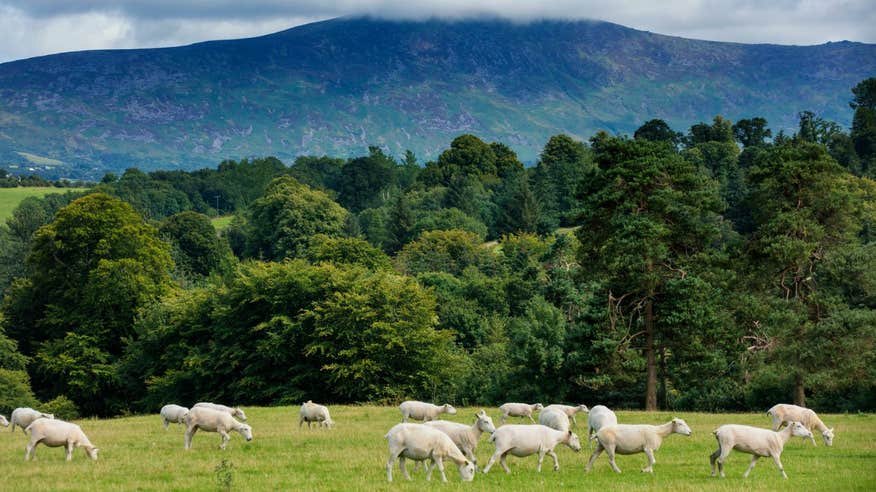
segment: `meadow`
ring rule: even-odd
[[[49,187],[17,187],[13,188],[0,188],[0,221],[4,221],[11,216],[14,209],[23,199],[32,196],[41,197],[51,193],[63,193],[70,190],[61,188]]]
[[[19,430],[0,433],[0,490],[215,490],[225,488],[221,479],[231,477],[231,490],[467,490],[471,491],[587,489],[604,490],[850,490],[876,490],[876,414],[822,415],[825,422],[837,431],[833,447],[827,448],[818,436],[818,446],[796,438],[786,445],[782,460],[790,480],[783,480],[771,459],[761,459],[748,479],[741,478],[750,456],[735,452],[727,460],[724,479],[710,477],[708,456],[717,446],[711,431],[722,423],[741,423],[766,427],[771,422],[767,414],[730,414],[617,412],[621,423],[662,423],[674,416],[684,417],[694,432],[690,437],[671,435],[657,453],[654,475],[640,473],[647,460],[644,454],[617,457],[622,474],[613,474],[603,453],[590,474],[584,474],[584,465],[590,454],[585,441],[579,454],[562,445],[557,448],[561,469],[555,473],[547,456],[541,473],[535,472],[537,457],[507,459],[513,473],[506,475],[497,464],[487,475],[479,472],[472,483],[461,483],[455,465],[445,466],[449,483],[442,485],[436,471],[431,484],[425,482],[424,472],[412,473],[413,482],[404,481],[396,463],[393,484],[386,481],[387,442],[382,437],[401,418],[396,407],[331,406],[335,429],[297,428],[298,407],[245,408],[255,438],[249,444],[235,432],[225,452],[218,450],[219,434],[198,432],[189,451],[183,449],[183,426],[173,425],[165,431],[158,415],[77,421],[100,451],[98,462],[89,461],[82,450],[76,450],[72,463],[65,462],[63,448],[37,447],[37,461],[24,462],[24,451],[28,438]],[[477,452],[479,470],[484,467],[494,448],[484,435]],[[476,408],[461,408],[456,416],[445,416],[449,421],[472,422]],[[577,433],[586,435],[586,416],[579,415]],[[494,408],[487,410],[498,426],[499,412]]]

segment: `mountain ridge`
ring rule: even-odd
[[[876,45],[848,42],[798,46],[701,41],[647,32],[601,21],[536,21],[524,25],[502,20],[424,21],[391,21],[362,17],[345,17],[308,24],[254,38],[207,41],[179,47],[68,52],[0,64],[0,166],[37,167],[21,153],[62,161],[62,165],[40,170],[94,178],[106,171],[135,166],[145,169],[189,169],[214,165],[225,158],[273,154],[287,161],[301,154],[353,155],[365,152],[368,145],[380,145],[395,156],[410,148],[423,159],[432,158],[461,132],[507,143],[526,160],[533,161],[549,136],[562,132],[584,139],[599,129],[630,133],[648,118],[663,118],[679,130],[720,113],[731,119],[764,115],[775,128],[793,128],[797,112],[807,109],[847,126],[851,118],[849,88],[876,71]]]

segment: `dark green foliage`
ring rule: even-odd
[[[337,188],[340,204],[351,211],[357,212],[363,209],[380,205],[386,201],[388,189],[395,184],[395,172],[396,164],[394,160],[386,155],[377,147],[370,147],[368,156],[360,157],[352,159],[341,168],[340,175],[337,179]]]
[[[339,178],[341,176],[345,161],[341,159],[324,156],[320,157],[312,156],[300,156],[295,159],[294,163],[289,170],[289,175],[293,176],[298,181],[313,188],[324,190],[337,190]]]
[[[546,144],[534,172],[532,185],[532,189],[542,209],[542,227],[538,230],[552,229],[558,225],[569,225],[571,212],[577,207],[576,194],[580,181],[592,167],[592,158],[586,146],[566,135],[560,134],[551,137]]]
[[[854,145],[855,152],[860,160],[860,175],[872,177],[876,176],[876,78],[871,77],[861,82],[852,89],[854,97],[850,105],[855,111],[853,117],[850,137]]]
[[[560,376],[564,361],[566,330],[566,321],[561,311],[539,296],[526,303],[522,316],[511,320],[507,329],[509,342],[508,347],[508,354],[511,371],[510,377],[516,383],[508,389],[508,398],[513,400],[530,401],[550,401],[557,395],[565,394],[565,382]]]
[[[664,120],[658,119],[652,119],[645,123],[634,132],[634,138],[652,141],[660,141],[667,142],[673,145],[677,145],[681,142],[683,135],[679,132],[675,132]]]
[[[159,234],[171,244],[173,258],[177,268],[182,274],[196,279],[208,276],[212,273],[226,273],[231,269],[232,255],[231,250],[226,240],[219,237],[209,218],[196,212],[186,211],[169,217],[159,224]]]
[[[763,146],[772,135],[771,131],[767,126],[767,120],[761,117],[756,117],[749,119],[742,119],[737,121],[732,127],[733,133],[737,141],[745,147],[750,147]]]

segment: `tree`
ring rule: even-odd
[[[854,97],[850,105],[855,111],[853,118],[850,136],[856,153],[861,162],[861,175],[876,177],[876,78],[868,78],[857,85],[852,90]]]
[[[640,326],[640,332],[627,336],[625,344],[644,336],[642,350],[646,359],[645,407],[649,410],[657,409],[658,346],[664,305],[667,301],[667,284],[673,279],[693,274],[694,261],[717,235],[721,204],[715,184],[691,163],[681,158],[669,143],[617,138],[602,138],[592,143],[598,168],[589,179],[585,179],[579,195],[581,202],[578,235],[581,245],[579,263],[587,268],[590,274],[607,279],[606,292],[611,332],[615,323]]]
[[[472,176],[480,179],[498,176],[497,161],[497,156],[492,146],[470,133],[456,137],[451,143],[450,148],[442,152],[436,162],[428,162],[420,178],[428,187],[437,185],[448,186],[454,178]],[[508,167],[507,162],[503,167]]]
[[[299,256],[305,251],[308,238],[316,234],[326,234],[330,236],[340,236],[345,226],[347,211],[328,197],[324,192],[312,189],[289,176],[285,176],[276,179],[269,185],[263,197],[256,200],[250,207],[247,225],[247,256],[254,258],[279,259]]]
[[[404,246],[397,256],[400,270],[412,276],[422,272],[446,272],[459,276],[467,267],[472,266],[488,270],[495,267],[495,258],[491,250],[482,247],[480,239],[474,233],[458,230],[436,231],[423,232],[418,239]]]
[[[227,242],[224,238],[219,237],[215,228],[207,216],[192,211],[185,211],[167,218],[159,225],[159,234],[170,242],[176,266],[185,275],[190,275],[196,278],[204,278],[212,273],[222,271],[227,272],[231,265],[232,254]]]
[[[496,229],[499,234],[527,232],[529,233],[546,232],[543,223],[541,207],[535,195],[530,189],[527,177],[524,175],[516,180],[516,184],[503,199],[500,204],[501,214],[497,221]]]
[[[634,134],[634,139],[642,139],[652,141],[661,141],[668,142],[674,146],[679,144],[683,136],[680,132],[675,132],[664,120],[658,119],[652,119],[645,123],[636,130]]]
[[[742,119],[737,121],[732,127],[734,136],[739,143],[746,147],[764,146],[767,139],[771,138],[772,132],[767,126],[767,119],[760,117],[756,117],[749,119]]]
[[[588,170],[593,167],[591,154],[585,144],[566,135],[560,134],[551,137],[546,144],[533,174],[532,190],[542,207],[544,229],[552,229],[558,225],[569,225],[570,215],[577,205],[575,197],[579,183]]]
[[[718,115],[714,117],[712,124],[702,123],[697,123],[691,127],[685,140],[686,146],[692,147],[700,143],[708,142],[712,141],[717,142],[734,142],[735,140],[732,122]]]
[[[414,224],[414,218],[412,209],[408,200],[404,193],[399,192],[392,204],[392,208],[389,210],[388,237],[388,241],[386,245],[387,251],[394,253],[401,249],[404,245],[408,243],[412,236]]]
[[[387,190],[395,183],[395,173],[396,163],[382,152],[378,147],[369,147],[369,155],[352,159],[343,166],[337,181],[338,199],[340,204],[349,210],[355,212],[384,203],[388,198]]]

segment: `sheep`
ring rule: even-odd
[[[304,422],[308,422],[308,428],[310,428],[312,422],[318,422],[319,427],[331,428],[334,424],[334,423],[330,416],[328,408],[325,406],[313,403],[312,400],[308,400],[307,402],[303,403],[300,410],[299,423],[299,428],[301,428]]]
[[[615,462],[615,454],[629,455],[644,452],[648,458],[648,464],[641,472],[652,473],[655,462],[654,453],[661,446],[663,439],[674,433],[690,436],[692,432],[684,420],[674,417],[670,422],[662,425],[627,425],[621,424],[601,428],[596,434],[598,444],[596,449],[591,456],[585,470],[589,472],[594,462],[604,449],[607,452],[612,469],[618,473],[622,473]]]
[[[581,404],[576,406],[572,406],[559,404],[551,404],[544,408],[544,410],[549,410],[554,409],[559,410],[565,413],[571,420],[573,425],[577,425],[576,421],[575,416],[578,412],[589,412],[587,405]]]
[[[200,402],[195,404],[193,408],[196,407],[204,407],[209,408],[215,410],[222,411],[227,413],[233,417],[236,417],[245,422],[247,418],[244,412],[240,407],[236,407],[232,408],[224,405],[207,402]]]
[[[560,431],[568,431],[570,427],[570,420],[567,414],[557,409],[546,409],[540,413],[538,423]]]
[[[189,410],[188,408],[173,404],[169,404],[162,407],[160,411],[160,415],[162,419],[165,430],[171,422],[181,424],[185,424],[185,417]]]
[[[588,416],[588,440],[589,448],[592,449],[592,442],[595,437],[595,433],[604,427],[616,425],[618,423],[616,414],[611,410],[605,406],[601,405],[597,405],[590,409]]]
[[[403,418],[402,423],[406,422],[410,419],[428,421],[436,420],[439,414],[444,413],[454,416],[457,412],[455,408],[449,404],[439,405],[417,401],[406,401],[400,404],[399,408]]]
[[[21,431],[26,433],[26,428],[36,420],[41,418],[54,419],[54,415],[43,413],[28,407],[22,407],[14,409],[10,418],[10,429],[12,433],[17,425],[23,430]]]
[[[472,463],[477,464],[477,460],[475,454],[482,432],[492,433],[496,430],[492,420],[483,409],[476,413],[474,425],[469,426],[464,424],[439,420],[427,422],[424,425],[441,431],[448,435],[456,445]]]
[[[777,404],[768,410],[767,414],[771,416],[773,421],[773,430],[777,431],[786,423],[796,421],[802,423],[810,432],[814,429],[821,432],[823,440],[827,446],[832,446],[832,442],[834,437],[833,428],[828,428],[813,410],[795,405],[785,404]],[[811,442],[816,445],[815,437],[812,437]]]
[[[562,442],[578,453],[581,448],[578,436],[570,431],[559,431],[543,425],[537,424],[535,425],[504,425],[497,429],[489,439],[495,444],[496,449],[483,471],[487,474],[496,460],[500,458],[500,462],[506,473],[511,473],[505,459],[509,453],[518,457],[523,457],[538,453],[538,465],[537,470],[541,472],[541,467],[545,454],[552,456],[554,463],[554,471],[559,471],[559,461],[553,449]]]
[[[98,448],[94,447],[82,430],[78,425],[64,421],[46,418],[37,418],[25,429],[25,433],[30,433],[30,440],[26,447],[25,460],[35,459],[35,449],[38,444],[43,444],[49,447],[59,447],[64,446],[66,450],[66,461],[71,461],[74,447],[82,447],[88,457],[94,460],[98,459]]]
[[[199,407],[195,406],[187,414],[185,418],[186,425],[184,449],[190,449],[193,436],[199,429],[212,432],[218,432],[221,436],[221,440],[220,449],[224,450],[229,439],[228,431],[236,431],[242,435],[249,443],[253,438],[252,433],[252,429],[249,425],[241,423],[234,419],[229,413],[205,407]]]
[[[9,426],[9,423],[5,416],[1,415],[0,416],[0,426],[7,427]]]
[[[500,411],[502,412],[501,423],[504,424],[508,416],[521,417],[528,417],[532,423],[536,423],[532,416],[532,413],[536,411],[540,411],[544,408],[541,403],[530,404],[522,403],[505,403],[499,407]]]
[[[443,460],[447,459],[455,463],[458,467],[462,481],[472,481],[476,470],[474,464],[466,458],[449,436],[441,431],[422,424],[416,424],[400,423],[391,428],[384,437],[388,440],[389,448],[389,459],[386,467],[388,481],[392,483],[392,466],[395,460],[399,459],[399,466],[406,480],[410,480],[404,459],[411,459],[417,461],[431,460],[426,479],[430,480],[433,469],[437,465],[443,482],[448,482],[444,470]]]
[[[776,431],[743,425],[730,424],[721,426],[713,432],[718,442],[718,449],[710,455],[711,475],[716,476],[716,464],[722,478],[724,477],[723,464],[732,449],[753,455],[750,464],[742,477],[747,477],[760,457],[770,456],[773,460],[784,478],[788,478],[783,468],[780,458],[784,446],[793,435],[803,438],[812,438],[812,432],[799,422],[792,422],[782,431]]]

